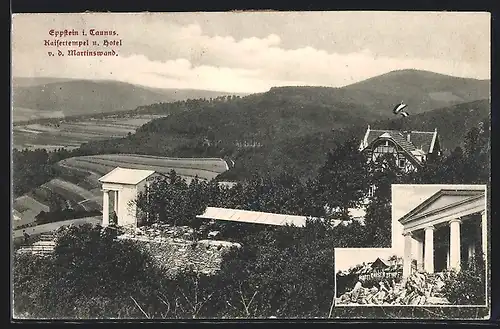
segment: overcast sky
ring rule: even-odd
[[[239,92],[262,92],[273,86],[290,85],[304,85],[341,86],[394,70],[410,68],[426,70],[457,76],[490,79],[490,13],[362,12],[256,12],[250,13],[169,13],[111,14],[18,14],[13,17],[13,77],[56,77],[90,79],[111,79],[161,88],[191,88]],[[123,44],[117,57],[48,57],[46,52],[52,50],[43,46],[44,39],[54,39],[47,33],[51,29],[61,30],[66,28],[83,29],[116,30]],[[71,41],[87,37],[70,37]]]
[[[416,207],[435,193],[444,188],[449,189],[484,189],[485,185],[400,185],[394,184],[392,188],[392,238],[393,244],[392,248],[363,248],[335,249],[335,266],[336,272],[340,270],[346,270],[353,266],[361,263],[374,261],[378,257],[386,259],[394,254],[403,257],[404,246],[403,227],[398,220]]]

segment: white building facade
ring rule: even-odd
[[[156,176],[154,171],[150,170],[142,170],[123,168],[118,167],[113,170],[99,179],[102,184],[103,198],[103,217],[102,226],[105,227],[110,224],[110,212],[114,211],[117,220],[116,225],[121,226],[138,227],[138,218],[137,207],[135,202],[140,192],[145,190],[149,185],[151,180]]]
[[[398,220],[403,226],[404,244],[403,277],[408,277],[415,268],[413,264],[416,259],[416,270],[431,273],[454,269],[458,270],[468,265],[477,254],[481,251],[486,261],[488,237],[486,203],[486,185],[476,189],[442,189],[430,197],[400,219]]]

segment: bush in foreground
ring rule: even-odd
[[[451,272],[449,276],[445,281],[444,294],[451,304],[458,305],[484,305],[486,302],[485,298],[486,294],[485,277],[486,277],[485,264],[482,254],[474,258],[470,265],[458,272]]]

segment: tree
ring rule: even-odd
[[[333,296],[333,245],[331,237],[331,229],[326,229],[325,224],[318,221],[311,221],[303,228],[286,226],[249,235],[242,241],[243,248],[227,255],[217,278],[219,287],[225,290],[222,296],[230,307],[226,312],[232,312],[240,317],[307,317],[311,316],[322,317],[328,316]]]
[[[373,196],[368,204],[365,217],[367,242],[369,247],[390,247],[391,243],[392,221],[392,192],[391,185],[400,183],[404,178],[404,173],[396,165],[395,157],[391,154],[386,154],[377,158],[377,160],[370,163],[370,172],[371,180],[376,183],[376,188]]]
[[[323,202],[330,209],[340,209],[340,213],[346,216],[348,209],[359,206],[366,195],[371,183],[369,178],[369,174],[366,156],[358,150],[358,142],[353,138],[337,146],[333,151],[328,154],[327,161],[319,170],[317,181],[317,198]]]
[[[163,309],[158,300],[154,300],[155,292],[162,284],[162,278],[149,256],[145,254],[131,241],[115,240],[117,232],[110,228],[93,227],[88,225],[67,228],[59,233],[59,237],[52,257],[44,259],[33,258],[32,256],[16,256],[14,264],[14,286],[15,306],[19,312],[27,312],[31,317],[58,318],[107,318],[120,316],[125,317],[144,317],[143,313],[133,302],[131,297],[143,305],[149,305],[150,311]],[[25,266],[30,262],[35,266]],[[27,282],[28,277],[31,282]]]

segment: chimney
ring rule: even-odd
[[[409,130],[407,133],[407,142],[411,142],[411,133]]]

